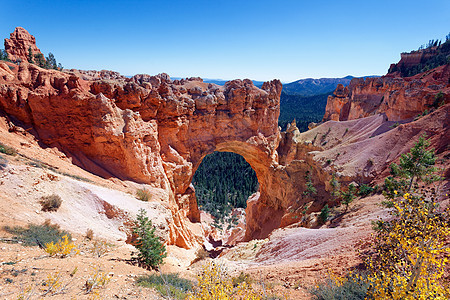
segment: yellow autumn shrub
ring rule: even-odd
[[[190,300],[227,300],[231,299],[248,300],[258,300],[263,299],[263,295],[254,289],[248,284],[245,282],[233,287],[233,281],[224,268],[224,267],[216,263],[212,262],[204,265],[201,274],[199,274],[197,278],[198,282],[197,286],[192,294],[187,298]]]
[[[369,272],[368,281],[370,285],[369,294],[373,299],[404,299],[408,300],[425,299],[450,299],[450,292],[444,281],[444,269],[450,254],[450,248],[445,243],[450,234],[448,212],[439,211],[437,204],[433,202],[433,197],[426,197],[405,193],[401,198],[394,201],[390,214],[395,218],[387,221],[379,220],[377,224],[378,227],[373,242],[375,253],[366,260]]]
[[[69,241],[68,236],[64,235],[60,241],[56,243],[52,242],[48,243],[45,244],[45,250],[51,257],[54,256],[58,256],[62,258],[63,258],[73,253],[77,254],[79,252],[73,242]]]

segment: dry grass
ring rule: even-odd
[[[42,207],[41,210],[44,211],[48,212],[51,211],[57,211],[61,205],[62,204],[62,200],[61,197],[55,194],[54,194],[47,196],[43,196],[39,202],[40,203]]]

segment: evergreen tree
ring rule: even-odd
[[[28,56],[27,58],[29,63],[34,63],[33,58],[33,53],[31,47],[31,45],[28,49]]]
[[[347,212],[349,204],[352,203],[355,198],[356,188],[353,184],[350,184],[347,191],[341,193],[342,197],[342,204],[346,205],[345,206],[345,211],[343,212]]]
[[[138,213],[136,222],[133,228],[133,232],[137,237],[134,244],[134,248],[135,246],[139,252],[137,256],[137,260],[144,266],[156,269],[163,263],[163,259],[167,256],[166,247],[155,234],[155,227],[152,226],[152,223],[146,215],[146,211],[144,209],[140,209]]]
[[[399,166],[393,162],[390,166],[392,175],[385,179],[385,186],[386,196],[391,199],[395,198],[397,194],[395,193],[402,193],[410,192],[415,181],[421,180],[429,183],[440,179],[437,175],[433,174],[436,170],[434,166],[436,159],[434,152],[435,149],[427,150],[430,144],[428,140],[427,141],[423,135],[409,152],[409,153],[401,155]]]
[[[35,61],[35,62],[39,67],[44,68],[48,68],[47,63],[42,53],[38,53],[34,55]]]
[[[56,69],[54,70],[58,69],[57,63],[55,58],[53,54],[50,52],[48,55],[48,57],[46,59],[48,66],[49,69]]]
[[[8,52],[7,54],[6,50],[2,49],[0,49],[0,60],[10,61],[9,59]]]
[[[306,188],[304,192],[302,193],[306,196],[311,196],[311,197],[316,194],[317,194],[317,190],[314,186],[312,182],[310,171],[307,171],[305,176],[306,184]]]

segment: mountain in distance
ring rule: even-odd
[[[327,93],[334,90],[338,84],[348,85],[353,78],[356,78],[352,76],[347,76],[342,78],[322,78],[318,79],[310,78],[302,79],[283,85],[283,90],[285,93],[293,95],[310,96]]]

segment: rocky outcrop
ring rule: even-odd
[[[36,131],[39,139],[47,145],[61,149],[79,166],[104,177],[113,177],[147,184],[163,191],[174,219],[170,227],[169,243],[189,248],[196,244],[196,239],[186,226],[187,222],[199,222],[199,212],[191,180],[204,156],[215,151],[228,151],[242,155],[255,171],[259,182],[259,193],[248,202],[245,239],[266,238],[275,228],[295,222],[287,217],[288,211],[312,201],[316,204],[308,206],[308,211],[319,211],[327,194],[324,184],[327,174],[323,174],[307,156],[308,147],[291,142],[298,130],[293,123],[288,133],[281,134],[278,127],[279,101],[282,86],[279,80],[264,83],[261,89],[254,86],[251,80],[233,80],[222,86],[205,83],[199,78],[172,80],[165,73],[156,76],[140,75],[128,78],[111,71],[66,71],[46,70],[24,61],[19,67],[0,62],[0,110],[32,126]],[[315,201],[301,197],[305,187],[305,172],[313,172],[318,191]]]
[[[15,61],[28,61],[29,49],[31,49],[33,55],[38,54],[42,54],[38,47],[37,49],[35,37],[28,33],[28,31],[21,27],[16,27],[13,33],[10,34],[10,39],[5,39],[4,44],[5,50],[8,54],[10,60]]]
[[[333,95],[328,97],[324,121],[331,120],[339,121],[352,120],[382,113],[386,114],[390,121],[397,121],[412,118],[425,111],[435,108],[441,104],[450,102],[450,65],[449,64],[409,78],[386,76],[378,78],[356,78],[352,80],[348,87],[338,86]],[[443,95],[436,102],[436,95],[441,92]]]
[[[147,184],[165,191],[170,195],[169,204],[174,215],[174,222],[170,242],[185,247],[191,247],[194,239],[182,224],[188,219],[195,222],[199,220],[199,214],[191,182],[194,173],[204,156],[214,151],[231,151],[242,155],[256,172],[260,185],[260,204],[282,210],[280,189],[273,187],[282,183],[273,179],[279,172],[277,148],[280,140],[280,134],[277,122],[279,111],[279,98],[282,86],[278,80],[267,82],[258,90],[250,80],[236,80],[228,82],[223,87],[203,82],[197,78],[172,81],[165,73],[155,76],[143,75],[127,78],[111,72],[56,71],[43,69],[35,65],[24,62],[18,66],[0,63],[0,109],[23,122],[32,125],[41,141],[48,145],[60,148],[78,165],[104,177],[117,177]],[[257,230],[250,227],[248,236],[252,238]],[[272,230],[280,223],[275,221]],[[256,235],[267,234],[270,230]]]

